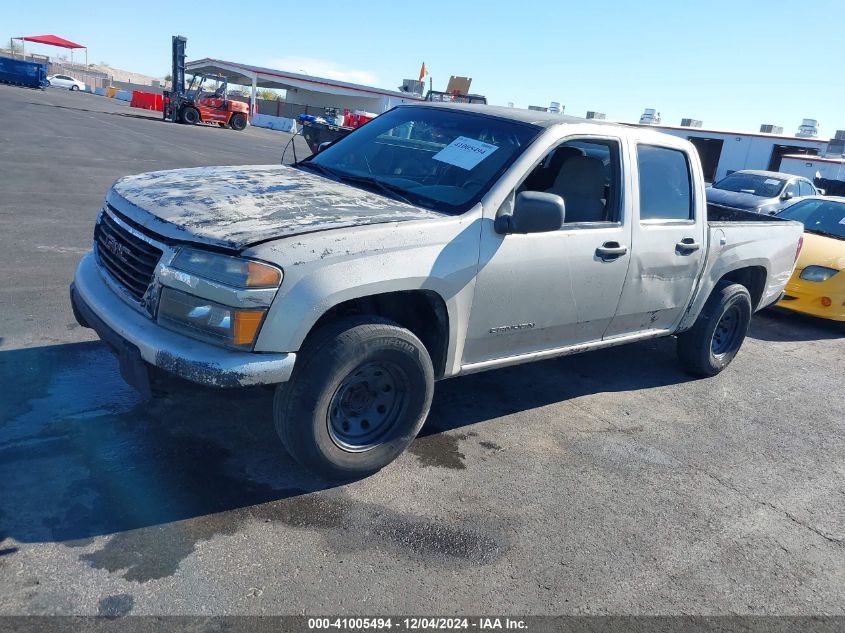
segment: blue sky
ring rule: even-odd
[[[437,88],[444,88],[450,74],[472,76],[472,88],[497,105],[513,101],[518,107],[562,102],[568,114],[583,116],[587,110],[603,111],[613,120],[635,121],[646,106],[660,110],[664,123],[678,124],[683,116],[702,119],[705,126],[756,131],[761,123],[781,124],[787,133],[795,133],[802,118],[818,118],[823,136],[845,128],[845,86],[840,38],[836,32],[845,22],[845,0],[712,0],[705,2],[690,0],[511,1],[427,0],[416,2],[349,1],[289,2],[271,1],[178,3],[155,0],[139,3],[43,0],[5,5],[0,37],[51,33],[88,45],[90,62],[105,61],[116,67],[161,77],[169,71],[171,35],[178,32],[188,37],[188,58],[214,57],[394,88],[405,78],[416,78],[424,60]],[[47,47],[31,46],[38,52],[48,52]]]

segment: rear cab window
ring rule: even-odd
[[[689,161],[685,152],[673,148],[644,144],[637,144],[637,156],[639,180],[640,221],[690,221],[695,219],[694,212],[692,181]]]

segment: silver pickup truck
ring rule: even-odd
[[[296,165],[201,168],[148,173],[120,179],[108,193],[94,231],[93,251],[81,259],[70,290],[78,323],[95,329],[118,355],[124,379],[146,392],[151,380],[172,375],[212,386],[276,385],[273,418],[281,439],[295,459],[326,477],[349,478],[373,472],[395,459],[415,437],[426,418],[437,379],[675,334],[680,361],[692,373],[708,377],[726,368],[742,344],[752,313],[780,299],[801,245],[801,224],[740,211],[707,208],[700,162],[691,143],[652,131],[531,111],[483,106],[428,104],[395,108]]]

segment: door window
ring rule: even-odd
[[[799,197],[799,192],[798,185],[797,181],[790,181],[784,191],[785,194],[791,194],[792,197]]]
[[[686,154],[679,150],[649,145],[637,145],[637,155],[639,171],[640,215],[641,220],[689,220],[694,218],[691,178],[688,160]]]
[[[619,142],[609,139],[582,138],[575,140],[570,140],[552,149],[532,171],[519,187],[517,193],[524,191],[538,191],[559,195],[565,202],[565,224],[605,222],[618,222],[621,196],[621,175]]]

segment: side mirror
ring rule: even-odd
[[[563,226],[565,217],[565,206],[563,198],[557,195],[543,192],[526,191],[519,194],[516,198],[512,214],[497,216],[494,227],[497,233],[503,234],[512,233],[538,233],[558,230]]]
[[[319,153],[331,146],[331,145],[336,141],[333,140],[329,141],[323,141],[325,142],[319,144],[318,148],[316,153]]]
[[[785,201],[791,199],[794,197],[792,193],[788,191],[786,191],[782,194],[781,199]]]

